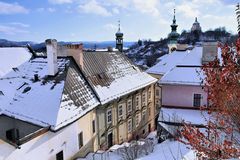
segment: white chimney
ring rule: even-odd
[[[52,76],[56,76],[54,75],[58,72],[57,59],[57,40],[55,39],[47,39],[45,42],[47,51],[47,55],[48,67],[48,75]]]

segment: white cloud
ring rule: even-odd
[[[117,25],[110,23],[106,24],[102,27],[106,30],[111,31],[117,31],[118,27]]]
[[[193,5],[188,4],[186,3],[187,4],[182,4],[177,6],[176,9],[178,13],[179,11],[179,13],[184,15],[186,17],[190,18],[194,17],[198,17],[200,14],[200,13],[197,8]]]
[[[227,30],[230,30],[236,32],[237,30],[237,22],[236,17],[230,15],[228,16],[229,15],[224,16],[220,16],[207,14],[202,17],[202,20],[204,23],[201,24],[205,27],[203,28],[207,28],[207,25],[209,30],[209,28],[214,29],[218,27],[224,27],[222,26],[226,27]]]
[[[48,8],[47,10],[50,12],[55,12],[57,10],[54,8]]]
[[[24,28],[28,28],[30,25],[19,22],[10,22],[12,23],[8,23],[11,25],[20,27]]]
[[[37,8],[36,11],[39,12],[51,12],[52,13],[56,11],[56,9],[54,8],[48,7],[50,8]]]
[[[74,1],[70,0],[49,0],[50,3],[55,4],[59,4],[72,3]]]
[[[10,3],[0,2],[0,14],[12,14],[23,13],[27,13],[29,12],[28,9],[25,8],[17,3]]]
[[[141,12],[144,13],[148,13],[153,15],[154,16],[158,16],[159,14],[159,10],[157,8],[159,2],[157,1],[159,0],[133,0],[133,3],[136,9]]]
[[[119,14],[120,13],[118,8],[113,8],[112,11],[114,14]]]
[[[19,33],[30,33],[26,30],[22,29],[18,27],[4,25],[0,25],[0,33],[2,33],[8,35],[15,35]]]
[[[37,8],[36,10],[37,12],[41,12],[45,11],[45,8]]]
[[[86,13],[99,15],[104,16],[110,16],[112,15],[111,12],[107,11],[107,9],[100,5],[97,1],[93,0],[91,0],[91,1],[82,5],[79,5],[79,12],[83,12]]]

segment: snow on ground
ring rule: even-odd
[[[186,160],[194,160],[195,158],[193,157],[194,155],[187,154],[192,150],[186,148],[186,145],[183,144],[177,141],[173,140],[174,141],[168,140],[167,140],[159,144],[157,144],[154,148],[153,153],[150,154],[146,156],[137,159],[140,160],[176,160],[181,160],[185,155],[189,155],[188,156]]]
[[[186,145],[174,140],[167,140],[161,143],[156,143],[154,142],[157,142],[156,135],[157,131],[154,131],[149,134],[146,139],[153,139],[154,143],[155,144],[153,152],[147,155],[137,158],[137,160],[183,160],[181,159],[188,160],[194,160],[195,156],[194,152],[189,149],[186,148]],[[89,153],[86,158],[78,158],[78,160],[122,160],[124,159],[120,156],[119,149],[125,146],[129,146],[129,142],[128,144],[127,142],[120,145],[116,145],[112,146],[109,150],[105,152],[103,151],[99,151],[95,153]]]

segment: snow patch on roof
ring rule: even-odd
[[[188,51],[176,51],[170,54],[167,54],[163,56],[158,59],[160,61],[157,64],[150,68],[146,71],[147,73],[158,74],[162,74],[162,75],[166,73],[173,68],[181,61],[185,58],[188,53]]]
[[[18,119],[39,125],[44,127],[51,126],[54,131],[72,122],[99,104],[96,98],[92,92],[87,85],[80,73],[75,75],[67,73],[72,69],[71,66],[70,59],[64,58],[58,59],[58,65],[59,71],[57,75],[53,77],[48,76],[47,58],[37,58],[24,63],[18,67],[18,71],[13,71],[9,73],[0,79],[0,90],[4,94],[0,96],[0,106],[2,113],[15,118]],[[66,88],[66,84],[71,82],[65,81],[69,74],[74,79],[78,78],[80,80],[74,83],[78,84],[77,88],[81,88],[85,93],[77,96],[77,99],[72,88]],[[75,104],[75,107],[73,107],[67,102],[76,100],[84,102]],[[38,75],[38,81],[34,80],[34,75]],[[87,94],[91,94],[87,98],[83,97]]]
[[[175,122],[182,123],[183,119],[186,123],[190,123],[196,125],[205,125],[207,124],[207,120],[211,117],[210,116],[207,112],[207,111],[196,110],[182,109],[163,108],[162,108],[161,111],[161,113],[158,120],[160,121],[169,122]]]
[[[27,48],[15,47],[8,47],[4,48],[0,48],[0,77],[4,76],[6,74],[11,71],[12,71],[12,68],[16,68],[22,64],[27,61],[31,58],[31,54],[29,52]]]
[[[200,67],[176,67],[162,77],[158,82],[161,84],[175,84],[190,85],[194,85],[198,86],[202,84],[202,81],[205,77],[202,72]]]
[[[84,60],[83,71],[85,72],[86,76],[93,86],[102,104],[104,104],[110,101],[137,90],[145,87],[157,81],[156,79],[146,73],[142,71],[136,66],[125,56],[119,52],[84,52],[84,57],[83,55]]]

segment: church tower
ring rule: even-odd
[[[169,40],[168,46],[169,50],[169,53],[174,52],[172,51],[176,50],[177,46],[177,39],[179,38],[179,34],[177,33],[177,29],[178,25],[176,23],[175,13],[175,9],[174,10],[173,24],[172,22],[171,26],[171,32],[168,36]]]
[[[123,52],[123,34],[120,29],[120,20],[118,26],[119,27],[117,33],[115,34],[116,38],[116,49],[117,49],[121,52]]]
[[[192,32],[196,31],[201,33],[201,28],[200,24],[197,19],[197,18],[196,16],[195,21],[192,26],[191,31]]]

